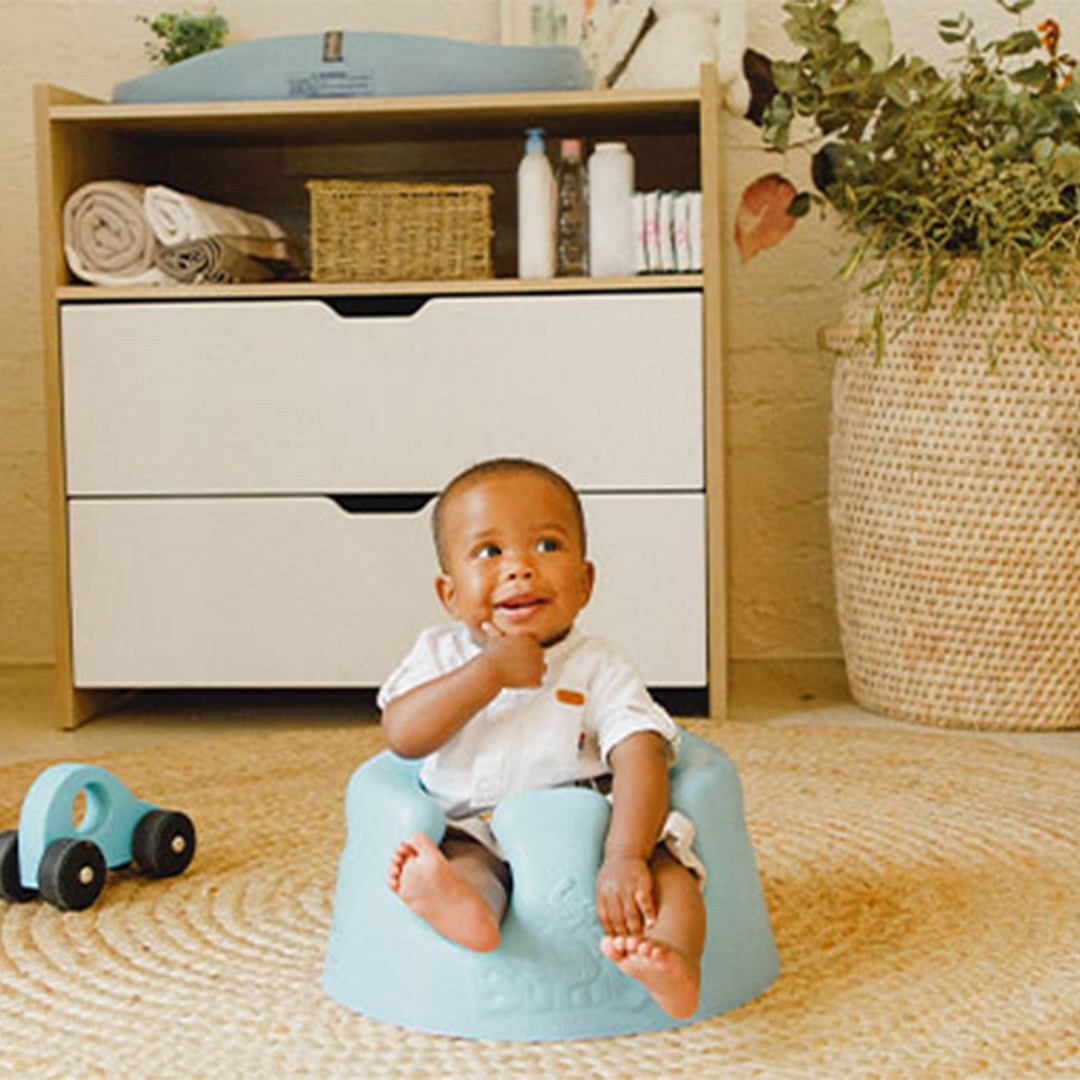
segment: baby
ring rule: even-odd
[[[470,468],[449,483],[436,504],[432,529],[441,571],[434,584],[440,601],[457,622],[425,631],[381,689],[382,724],[391,749],[407,758],[425,758],[420,775],[425,788],[447,814],[447,832],[439,847],[421,832],[399,845],[389,869],[389,885],[406,904],[444,937],[479,952],[497,948],[511,878],[488,822],[493,809],[510,791],[587,782],[610,793],[612,812],[594,892],[603,954],[647,989],[662,1009],[678,1019],[691,1016],[697,1009],[705,922],[701,885],[705,869],[690,848],[694,828],[682,814],[669,811],[669,767],[678,747],[678,730],[667,713],[652,701],[635,670],[605,642],[582,635],[573,624],[591,596],[596,569],[586,558],[586,531],[580,500],[569,482],[545,465],[521,459],[495,459]]]

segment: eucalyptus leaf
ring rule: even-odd
[[[772,68],[774,85],[777,91],[786,94],[791,94],[797,90],[799,83],[799,71],[794,65],[779,63],[774,63]]]
[[[1032,147],[1033,161],[1044,171],[1049,169],[1054,159],[1057,146],[1054,140],[1048,137],[1043,137],[1036,140]]]
[[[1012,34],[1008,37],[996,43],[995,48],[999,56],[1004,57],[1025,54],[1041,47],[1042,42],[1038,34],[1029,30],[1024,30]]]
[[[1051,76],[1050,67],[1041,61],[1024,68],[1013,72],[1011,77],[1019,84],[1030,87],[1040,87],[1047,83]]]
[[[1064,184],[1073,185],[1080,185],[1080,147],[1070,144],[1057,148],[1050,170],[1051,177]]]
[[[793,198],[789,204],[786,211],[789,216],[797,218],[804,217],[810,211],[812,197],[809,192],[801,192]]]
[[[891,28],[882,0],[850,0],[836,18],[836,27],[843,41],[856,45],[871,59],[875,72],[887,69],[892,52],[892,35]]]
[[[974,27],[972,20],[966,15],[960,15],[952,19],[939,19],[939,37],[947,43],[952,44],[964,41],[972,34]]]

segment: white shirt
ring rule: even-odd
[[[653,730],[668,740],[673,758],[678,749],[678,729],[668,713],[653,701],[635,668],[607,642],[572,631],[564,640],[545,650],[546,671],[541,687],[504,689],[446,743],[424,759],[420,774],[424,786],[450,818],[464,817],[494,807],[509,792],[568,783],[610,773],[609,754],[614,746],[630,735]],[[464,665],[481,652],[464,623],[454,623],[425,630],[379,691],[377,702],[380,709],[402,694]]]

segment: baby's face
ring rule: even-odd
[[[444,507],[442,541],[447,570],[435,582],[440,599],[451,614],[466,623],[479,643],[485,639],[481,624],[489,622],[508,635],[530,634],[546,647],[564,638],[591,594],[595,568],[585,558],[573,503],[565,492],[542,475],[523,471],[492,474],[468,485]]]

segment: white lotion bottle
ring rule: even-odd
[[[626,144],[621,142],[603,142],[597,144],[588,164],[589,216],[589,267],[591,276],[623,276],[635,273],[632,203],[635,180],[634,160]]]
[[[553,171],[545,151],[544,128],[531,128],[526,131],[525,153],[519,165],[517,175],[518,217],[518,275],[522,278],[540,278],[553,277],[555,272],[555,184]]]

